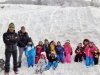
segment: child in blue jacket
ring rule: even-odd
[[[34,46],[33,47],[32,39],[30,37],[28,40],[28,43],[25,49],[25,54],[27,57],[28,67],[32,66],[32,68],[35,63],[35,60],[36,50]]]
[[[49,59],[49,62],[47,66],[46,65],[46,70],[49,70],[52,65],[53,67],[54,71],[58,65],[58,61],[57,63],[58,60],[56,56],[55,52],[51,52],[51,56],[50,54],[48,61]]]
[[[57,44],[56,48],[57,56],[59,62],[64,63],[64,49],[61,45],[60,41],[58,41]]]

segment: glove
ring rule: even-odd
[[[72,55],[74,53],[72,52],[69,54]]]
[[[64,52],[64,56],[66,57],[66,52]]]

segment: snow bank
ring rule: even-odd
[[[7,31],[8,25],[10,22],[14,22],[16,26],[16,31],[20,30],[21,25],[22,26],[25,26],[27,30],[27,31],[32,38],[35,44],[36,46],[38,42],[40,40],[44,41],[43,40],[46,38],[50,40],[61,41],[63,45],[63,43],[68,39],[72,41],[71,42],[73,49],[74,50],[78,43],[83,41],[84,38],[87,38],[91,40],[100,48],[100,44],[99,40],[100,36],[100,8],[88,7],[68,7],[64,8],[55,6],[43,6],[25,5],[0,5],[0,7],[2,6],[6,6],[2,9],[1,7],[0,10],[0,48],[0,58],[4,58],[4,44],[2,40],[2,36],[5,31]],[[82,63],[76,63],[72,62],[72,64],[60,64],[60,65],[55,72],[52,69],[44,73],[43,75],[81,75],[99,75],[100,73],[100,66],[95,66],[92,68],[87,69],[84,64],[84,62]],[[17,75],[33,75],[35,72],[35,67],[33,68],[27,68],[27,61],[25,57],[23,57],[23,64],[21,69],[19,69],[19,74]],[[11,75],[15,74],[13,72],[12,66],[13,67],[11,63],[11,71],[10,73]],[[3,75],[3,72],[0,73],[1,74]],[[72,55],[72,59],[73,61],[73,57]],[[13,63],[12,61],[10,62]]]

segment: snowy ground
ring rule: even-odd
[[[7,31],[8,25],[10,22],[14,22],[16,26],[16,31],[20,30],[20,27],[24,25],[32,38],[36,46],[39,40],[43,40],[42,41],[46,38],[50,40],[61,41],[62,43],[63,44],[68,38],[69,40],[70,38],[73,49],[74,50],[78,43],[83,41],[84,38],[88,38],[91,40],[100,48],[100,44],[99,40],[100,34],[100,8],[90,7],[65,7],[65,8],[58,6],[60,7],[54,6],[43,6],[25,5],[12,5],[6,4],[8,5],[1,4],[0,7],[5,6],[2,10],[2,8],[0,8],[0,45],[0,58],[4,58],[4,44],[2,40],[2,36],[5,31]],[[99,75],[100,73],[100,65],[89,68],[86,68],[83,61],[83,63],[76,63],[72,62],[71,64],[60,64],[56,71],[53,71],[52,69],[46,72],[44,72],[44,75],[82,75]],[[27,68],[27,64],[25,56],[23,58],[23,64],[21,69],[19,69],[19,74],[17,75],[33,75],[35,70],[35,66],[34,68]],[[12,66],[12,64],[11,65],[11,71],[10,75],[13,75]],[[72,57],[72,61],[74,56],[74,54]],[[0,73],[2,75],[3,75],[3,72]],[[12,61],[10,62],[12,63]]]

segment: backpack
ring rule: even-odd
[[[0,73],[3,69],[4,71],[4,65],[5,61],[2,59],[0,59]]]

